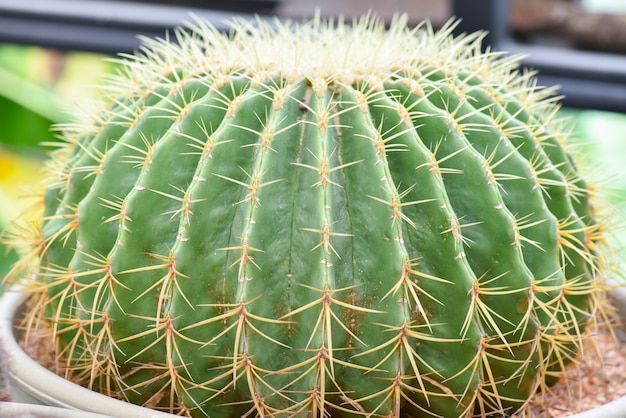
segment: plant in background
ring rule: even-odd
[[[429,26],[410,28],[399,18],[388,28],[368,16],[354,23],[313,21],[299,25],[238,22],[227,36],[202,21],[175,33],[178,43],[147,39],[139,55],[122,58],[123,72],[109,82],[106,101],[95,111],[63,129],[64,146],[52,153],[40,224],[23,226],[14,239],[27,244],[28,253],[8,277],[22,284],[30,303],[23,325],[29,336],[43,333],[55,356],[52,366],[59,373],[111,396],[178,414],[197,417],[270,416],[497,416],[523,412],[531,395],[556,381],[587,339],[586,327],[603,319],[609,310],[604,293],[604,226],[589,203],[591,193],[568,152],[568,134],[557,117],[558,105],[550,89],[537,88],[531,73],[520,72],[517,59],[480,51],[481,35],[451,36],[452,24],[435,33]]]
[[[24,202],[25,189],[29,189],[40,180],[39,168],[45,154],[40,145],[55,142],[55,133],[50,130],[51,124],[68,122],[69,117],[64,111],[70,108],[69,103],[90,96],[90,90],[78,86],[96,83],[97,75],[104,72],[113,73],[113,64],[103,60],[103,56],[99,55],[73,52],[61,54],[57,51],[51,51],[39,48],[5,44],[0,44],[0,127],[0,203],[0,231],[30,202]],[[7,251],[0,239],[0,278],[4,276],[18,256],[14,251]],[[0,282],[0,295],[4,288]]]

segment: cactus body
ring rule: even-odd
[[[588,202],[589,192],[564,147],[566,138],[555,119],[557,106],[546,91],[534,87],[532,76],[518,73],[515,60],[480,52],[480,36],[450,37],[450,30],[408,29],[400,19],[387,31],[375,20],[365,19],[351,27],[314,22],[298,26],[237,25],[229,37],[200,22],[189,32],[178,32],[179,44],[147,40],[143,54],[125,61],[125,73],[111,82],[108,102],[88,119],[63,130],[67,145],[53,154],[43,220],[31,253],[27,282],[32,308],[26,322],[36,321],[52,335],[60,370],[109,395],[183,415],[218,417],[249,416],[506,416],[523,409],[532,394],[558,378],[565,364],[574,358],[602,297],[598,227]]]

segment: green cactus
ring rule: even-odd
[[[557,117],[558,105],[551,89],[537,88],[532,74],[518,70],[518,59],[480,51],[481,35],[451,36],[453,23],[436,32],[428,25],[411,29],[399,18],[387,30],[376,18],[366,17],[351,25],[317,19],[300,25],[237,22],[228,36],[201,21],[175,33],[178,42],[146,39],[140,54],[122,58],[123,72],[110,81],[104,104],[61,132],[66,144],[52,154],[41,223],[31,228],[30,251],[10,276],[24,285],[31,298],[25,327],[47,330],[55,350],[59,372],[113,397],[183,415],[196,417],[273,416],[505,416],[524,411],[531,395],[557,380],[586,339],[585,327],[605,314],[603,228],[589,204],[590,192],[566,150],[567,131]]]

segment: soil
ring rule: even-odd
[[[530,411],[526,418],[558,418],[565,417],[591,409],[626,395],[626,343],[620,340],[605,327],[597,331],[595,338],[588,341],[577,361],[567,366],[566,378],[562,379],[550,388],[550,392],[537,394],[531,402]]]

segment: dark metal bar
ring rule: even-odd
[[[617,54],[599,52],[581,51],[563,48],[526,44],[510,41],[503,41],[498,43],[498,48],[509,53],[524,55],[523,64],[532,67],[541,69],[542,73],[584,79],[626,84],[626,56]]]
[[[585,109],[592,109],[616,112],[626,113],[626,84],[609,83],[598,81],[592,81],[581,79],[560,76],[546,75],[541,72],[538,76],[538,84],[542,86],[551,86],[555,85],[559,86],[558,94],[563,96],[561,103],[566,107]]]
[[[174,28],[192,20],[191,16],[195,15],[204,18],[221,30],[228,30],[227,22],[236,17],[250,19],[251,15],[197,8],[106,0],[77,1],[73,0],[1,0],[0,5],[0,40],[4,42],[39,45],[64,50],[82,50],[107,53],[131,52],[139,46],[138,36],[163,37],[167,30]]]
[[[560,85],[559,93],[564,96],[562,101],[565,106],[580,108],[589,108],[612,111],[626,112],[626,56],[615,54],[571,50],[562,48],[522,44],[510,41],[505,41],[498,44],[498,48],[511,53],[526,55],[521,65],[538,71],[538,83],[543,86]]]
[[[478,31],[488,31],[484,41],[484,46],[494,45],[501,40],[507,38],[509,34],[508,20],[509,14],[509,4],[508,0],[453,0],[453,16],[462,19],[456,29],[456,33],[470,33]]]

